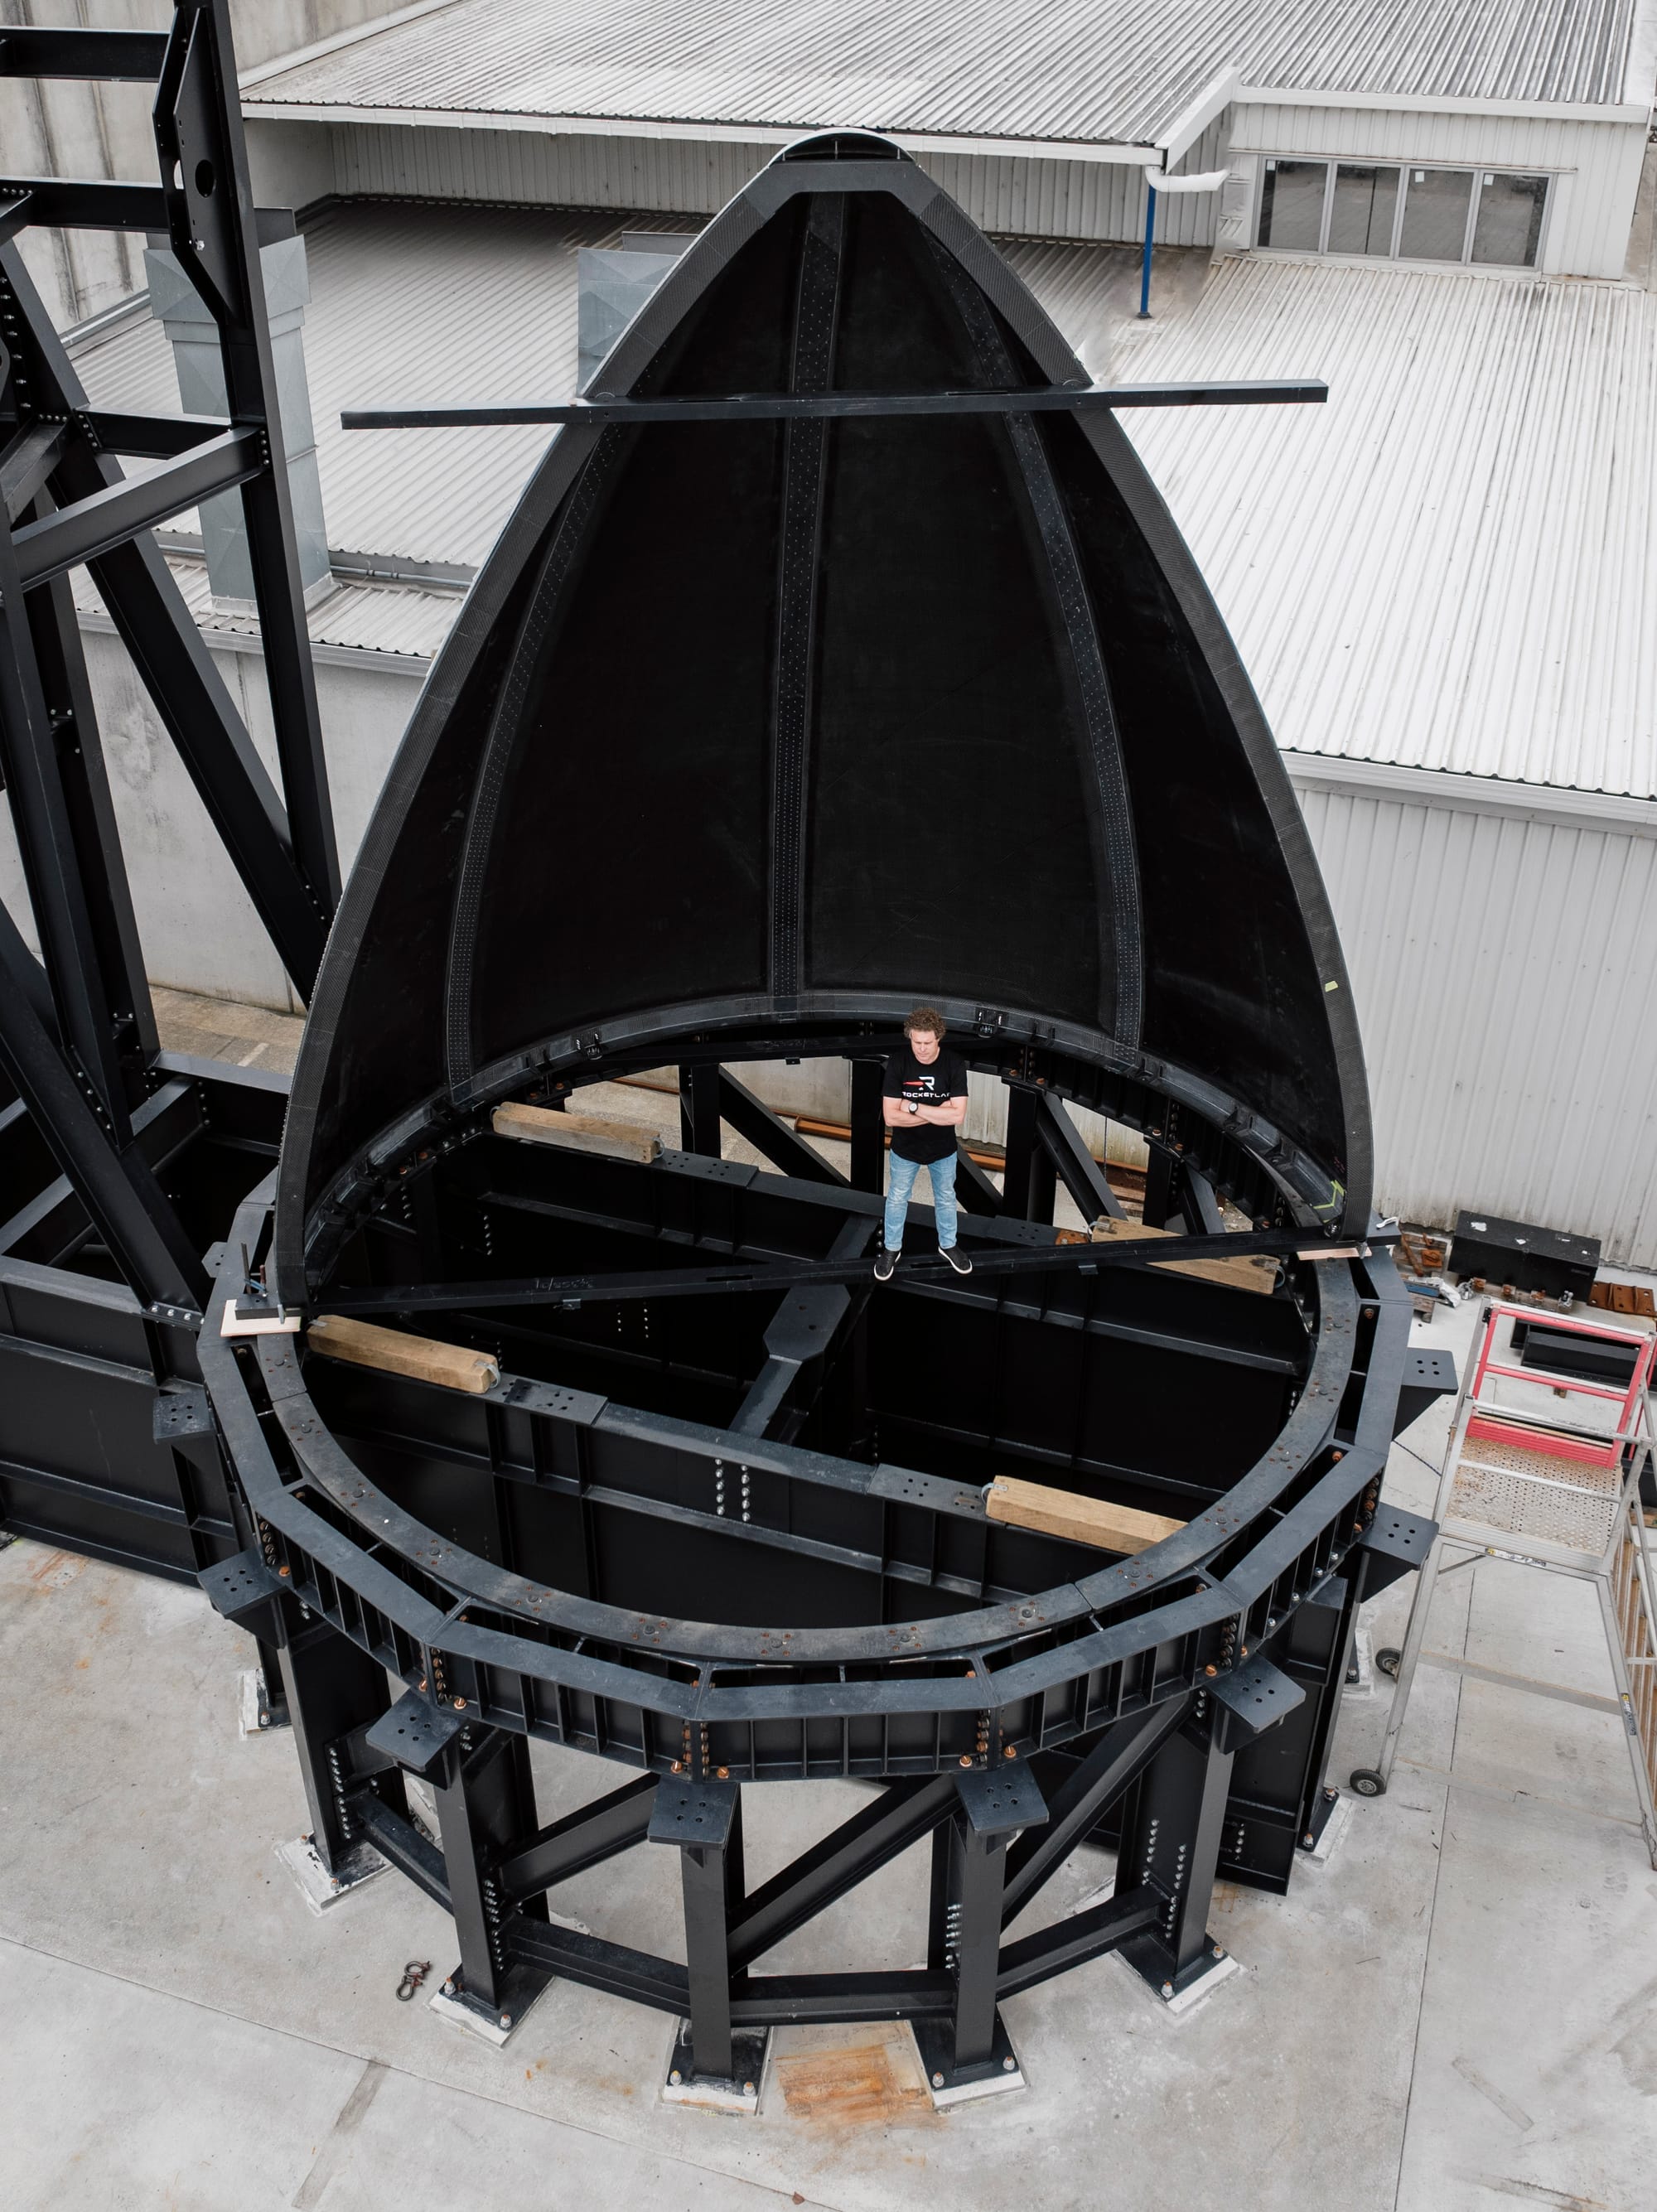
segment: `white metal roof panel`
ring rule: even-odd
[[[547,440],[544,429],[495,428],[346,433],[338,425],[343,408],[567,397],[574,392],[577,355],[577,254],[581,246],[618,242],[622,229],[695,229],[697,219],[396,205],[355,205],[334,210],[306,228],[312,295],[303,335],[330,547],[348,555],[474,568],[480,564]],[[93,401],[174,413],[179,405],[169,348],[158,323],[141,313],[75,356]]]
[[[1249,86],[1456,99],[1611,105],[1624,101],[1639,0],[1302,0],[1292,6],[1260,0],[457,0],[251,76],[243,94],[251,112],[263,106],[748,128],[761,132],[863,127],[910,136],[1127,145],[1157,143],[1233,67]]]
[[[1622,285],[1410,269],[1241,259],[1220,264],[1192,314],[1152,324],[1116,354],[1117,372],[1152,379],[1310,375],[1328,380],[1326,406],[1197,410],[1123,416],[1217,597],[1282,745],[1288,750],[1645,798],[1657,791],[1657,295]]]
[[[1210,581],[1282,744],[1294,753],[1648,798],[1657,792],[1657,295],[1618,285],[1405,268],[1241,259],[1223,263],[1203,286],[1196,262],[1159,266],[1153,322],[1132,321],[1124,248],[1016,245],[1007,253],[1095,374],[1168,378],[1323,375],[1332,388],[1327,406],[1195,410],[1123,416]],[[342,405],[568,396],[574,391],[576,247],[620,236],[616,219],[446,208],[353,206],[310,230],[313,293],[306,332],[329,542],[374,564],[478,565],[544,446],[542,431],[497,429],[343,434],[337,427]],[[176,409],[171,365],[159,327],[140,315],[76,357],[98,404]],[[440,592],[379,601],[365,588],[319,609],[330,641],[429,651],[457,604]]]

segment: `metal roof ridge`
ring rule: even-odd
[[[1400,799],[1416,797],[1475,811],[1512,813],[1537,820],[1563,819],[1575,825],[1586,818],[1618,822],[1632,832],[1657,838],[1657,796],[1612,792],[1603,788],[1490,776],[1449,768],[1388,761],[1349,753],[1326,753],[1280,744],[1279,749],[1293,783],[1350,790],[1356,787]]]

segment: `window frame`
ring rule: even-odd
[[[1375,266],[1383,262],[1407,266],[1470,269],[1510,273],[1541,273],[1560,172],[1539,167],[1507,169],[1496,163],[1302,153],[1261,153],[1251,231],[1251,251],[1290,258],[1330,258],[1344,265]],[[1486,177],[1542,177],[1545,180],[1545,194],[1534,261],[1528,263],[1474,261],[1472,252]],[[1411,171],[1442,171],[1470,176],[1472,185],[1460,258],[1455,260],[1402,255],[1399,250],[1411,181]],[[1331,253],[1328,243],[1334,205],[1336,171],[1342,167],[1376,170],[1388,167],[1399,173],[1389,245],[1387,253]],[[1317,246],[1278,246],[1262,242],[1259,234],[1265,219],[1265,175],[1280,162],[1324,167],[1326,174]]]

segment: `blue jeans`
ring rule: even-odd
[[[923,1171],[923,1164],[903,1159],[893,1151],[889,1158],[889,1184],[885,1205],[883,1239],[886,1249],[895,1253],[901,1250],[905,1218],[918,1176]],[[956,1241],[958,1221],[956,1187],[958,1153],[953,1150],[944,1158],[925,1166],[930,1180],[940,1250],[950,1249]]]

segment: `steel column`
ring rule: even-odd
[[[526,1739],[507,1731],[478,1728],[464,1729],[434,1792],[440,1838],[460,1955],[448,1992],[508,2027],[514,2005],[521,2008],[533,1992],[522,1986],[522,1969],[516,1981],[502,1928],[510,1905],[501,1893],[498,1863],[513,1839],[535,1832],[535,1807]],[[524,1898],[515,1908],[523,1917],[544,1920],[548,1913],[543,1895]],[[536,1991],[545,1978],[537,1976]]]
[[[731,1926],[741,1906],[744,1878],[740,1784],[713,1779],[694,1781],[671,1776],[660,1783],[649,1831],[651,1841],[677,1844],[680,1856],[689,1994],[690,2069],[695,2075],[728,2081],[733,2074]]]
[[[720,1070],[717,1063],[687,1062],[680,1066],[678,1073],[682,1150],[715,1158],[721,1157],[722,1147],[719,1083]]]
[[[854,1060],[850,1062],[851,1097],[851,1183],[854,1188],[879,1194],[884,1189],[886,1137],[881,1103],[884,1066],[878,1061]]]
[[[1138,1971],[1165,1995],[1178,1994],[1211,1965],[1215,1954],[1206,1926],[1222,1838],[1234,1754],[1218,1749],[1211,1711],[1191,1720],[1163,1745],[1132,1793],[1125,1814],[1118,1856],[1119,1882],[1156,1886],[1165,1900],[1156,1932],[1135,1938],[1124,1949]]]
[[[343,1885],[361,1871],[363,1838],[347,1806],[353,1781],[342,1750],[343,1740],[374,1723],[391,1703],[385,1668],[325,1622],[314,1617],[289,1622],[281,1654],[282,1680],[310,1815],[313,1845],[325,1869]],[[406,1794],[400,1774],[389,1771],[374,1778],[375,1792],[394,1810],[407,1815]]]

